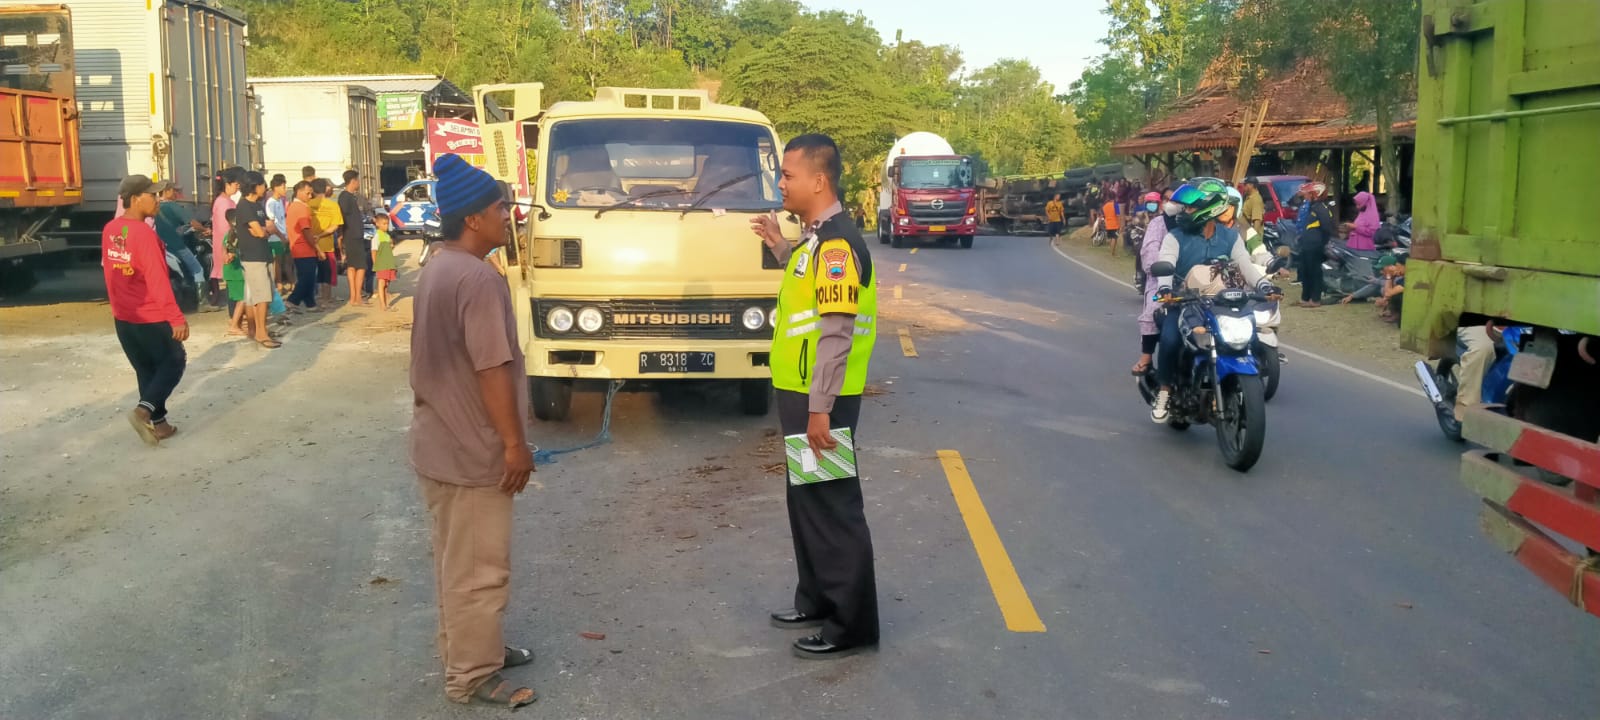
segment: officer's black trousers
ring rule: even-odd
[[[872,543],[864,512],[860,478],[842,479],[801,486],[788,485],[786,478],[788,508],[798,574],[794,605],[800,612],[825,618],[822,633],[827,642],[848,646],[876,643],[880,637]],[[807,394],[778,390],[777,402],[782,435],[805,434],[809,417],[809,399]],[[831,428],[849,427],[855,435],[861,404],[861,396],[837,397],[831,416]]]

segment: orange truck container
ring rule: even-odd
[[[79,111],[76,104],[71,14],[66,5],[9,5],[0,7],[0,297],[25,291],[33,285],[32,258],[68,249],[68,241],[46,231],[83,202]]]

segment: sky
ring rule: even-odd
[[[1103,0],[855,0],[847,4],[836,0],[810,0],[803,3],[815,10],[838,10],[863,13],[888,43],[893,41],[896,29],[904,31],[903,39],[956,46],[962,51],[967,73],[1004,58],[1027,59],[1040,69],[1044,79],[1062,93],[1078,78],[1090,59],[1105,50],[1099,42],[1108,31]]]

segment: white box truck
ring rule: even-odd
[[[286,77],[282,78],[251,78],[248,83],[259,105],[263,163],[267,174],[282,173],[293,183],[300,179],[302,166],[315,167],[319,177],[328,178],[338,185],[345,170],[355,169],[363,179],[363,194],[374,199],[381,194],[379,178],[381,163],[376,94],[368,88],[342,82]]]

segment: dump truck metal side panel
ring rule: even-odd
[[[1459,316],[1477,314],[1600,335],[1600,233],[1593,232],[1582,197],[1600,148],[1600,4],[1489,0],[1470,4],[1448,0],[1425,0],[1420,71],[1413,257],[1417,262],[1408,271],[1407,306],[1402,325],[1402,344],[1437,356],[1449,348]]]

